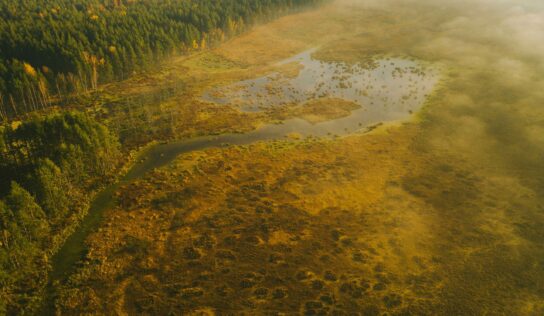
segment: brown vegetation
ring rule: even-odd
[[[449,3],[446,9],[432,1],[355,4],[353,0],[281,19],[229,42],[216,51],[178,60],[169,71],[180,75],[187,84],[188,97],[171,102],[171,109],[187,109],[187,114],[173,117],[185,122],[178,135],[201,126],[206,132],[252,126],[274,119],[273,113],[243,114],[230,108],[192,102],[207,88],[271,72],[274,62],[323,43],[319,58],[355,62],[368,60],[368,55],[398,54],[441,63],[449,78],[429,100],[416,122],[333,140],[285,141],[209,150],[179,157],[172,165],[155,171],[143,179],[123,187],[119,194],[119,206],[109,211],[103,227],[88,239],[90,253],[83,266],[62,289],[58,308],[66,314],[99,313],[155,314],[201,312],[222,314],[245,312],[249,314],[271,313],[348,314],[355,311],[366,314],[459,315],[499,314],[538,315],[544,311],[542,234],[544,195],[542,101],[544,63],[520,47],[527,44],[520,39],[513,49],[509,28],[518,25],[480,3]],[[334,118],[347,112],[348,104],[336,113],[319,101],[312,106]],[[189,112],[198,108],[203,112],[200,120]],[[498,25],[504,32],[493,31]],[[296,115],[317,115],[313,112]]]

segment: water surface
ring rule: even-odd
[[[312,49],[278,63],[279,70],[266,76],[245,80],[229,85],[212,88],[204,93],[202,97],[205,101],[236,106],[246,112],[258,112],[274,107],[290,104],[300,104],[317,98],[337,98],[353,102],[364,108],[368,112],[366,116],[373,116],[375,120],[388,119],[393,115],[405,115],[417,110],[426,96],[434,86],[438,77],[438,72],[434,69],[423,64],[409,59],[384,57],[370,59],[363,63],[350,64],[342,62],[329,62],[316,60],[312,56],[316,49]],[[300,66],[300,71],[294,76],[280,70],[290,64],[291,71]]]
[[[281,139],[294,132],[303,136],[324,137],[332,135],[344,135],[363,129],[380,122],[403,119],[422,106],[426,96],[431,93],[439,78],[437,71],[427,69],[425,72],[417,62],[400,59],[379,59],[374,66],[365,68],[361,65],[349,66],[343,63],[335,64],[321,62],[313,59],[309,50],[282,63],[300,62],[305,66],[296,78],[288,80],[287,86],[278,88],[284,92],[262,96],[266,83],[273,79],[266,77],[236,83],[249,88],[232,92],[236,95],[213,100],[220,103],[230,103],[232,98],[238,98],[243,92],[248,102],[254,99],[257,103],[266,98],[270,98],[270,106],[279,106],[286,102],[301,102],[309,100],[319,94],[327,93],[332,97],[342,98],[365,105],[346,117],[314,124],[298,118],[289,119],[280,124],[271,124],[244,134],[225,134],[217,136],[208,136],[162,144],[151,147],[141,155],[136,163],[119,183],[109,186],[96,196],[87,215],[79,227],[69,238],[53,258],[53,269],[50,275],[50,284],[63,281],[76,270],[78,262],[84,258],[86,250],[85,240],[100,224],[103,214],[107,209],[115,206],[115,193],[120,185],[142,177],[149,171],[167,164],[180,155],[189,152],[228,145],[242,145],[256,142]],[[49,293],[50,297],[55,296],[50,285]],[[45,309],[52,313],[53,307],[50,305]],[[208,92],[203,98],[213,99]],[[344,75],[344,80],[335,78]],[[334,87],[343,83],[345,87]],[[53,304],[50,298],[46,304]],[[361,94],[362,89],[368,93]]]

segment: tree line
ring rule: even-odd
[[[93,118],[79,112],[59,111],[48,115],[37,114],[64,99],[69,100],[72,95],[96,89],[100,84],[122,79],[154,65],[166,56],[205,48],[242,32],[257,21],[274,17],[303,6],[317,3],[324,0],[28,0],[22,1],[0,0],[0,314],[32,313],[40,302],[40,292],[45,286],[50,265],[49,259],[61,244],[68,227],[76,222],[88,207],[90,194],[114,175],[121,160],[119,138]]]
[[[314,4],[323,0],[145,0],[28,0],[22,1],[0,0],[0,120],[48,107],[52,100],[66,95],[95,89],[99,84],[127,78],[131,74],[145,69],[171,54],[205,48],[243,31],[258,20],[272,17],[302,6]]]

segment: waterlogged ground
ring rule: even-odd
[[[239,106],[242,111],[261,111],[271,107],[275,107],[290,104],[300,104],[317,98],[336,98],[350,101],[362,107],[378,120],[383,118],[389,112],[399,115],[411,113],[419,108],[436,83],[438,75],[436,70],[414,61],[398,58],[371,58],[363,63],[349,64],[342,62],[331,62],[316,60],[311,55],[318,49],[312,49],[278,63],[290,66],[289,72],[275,72],[267,76],[246,80],[224,87],[218,87],[207,92],[203,95],[203,99],[212,102]]]
[[[345,132],[343,137],[305,138],[303,133],[281,141],[259,142],[244,146],[225,146],[187,153],[142,178],[122,185],[117,194],[117,205],[106,211],[103,225],[87,239],[88,254],[68,281],[58,287],[56,302],[59,313],[66,314],[323,315],[544,315],[544,292],[544,100],[544,7],[535,1],[370,1],[340,0],[319,9],[285,17],[232,40],[215,50],[174,63],[187,90],[181,102],[178,95],[160,105],[175,110],[171,125],[178,135],[187,135],[201,129],[210,132],[254,129],[266,122],[283,121],[289,126],[313,129],[334,119],[341,121],[364,109],[381,108],[386,97],[406,120],[410,107],[425,103],[412,120],[377,128],[371,133],[364,133],[367,122]],[[319,78],[330,66],[348,78],[320,86],[327,96],[305,90],[302,83],[292,84],[307,70],[310,90],[319,87]],[[410,88],[404,81],[425,82],[432,70],[417,71],[420,62],[441,66],[440,79],[428,93],[417,82]],[[313,47],[321,48],[301,59],[280,63]],[[404,69],[417,68],[391,80],[386,80],[396,67]],[[236,100],[243,95],[251,95],[252,105]],[[403,106],[404,94],[413,92]],[[368,92],[366,96],[355,93],[355,89]],[[400,56],[387,61],[382,56]]]

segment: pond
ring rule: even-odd
[[[102,215],[107,209],[115,206],[115,193],[121,184],[140,178],[153,169],[166,165],[181,154],[204,149],[229,145],[242,145],[256,142],[281,139],[292,133],[296,133],[302,136],[324,137],[332,135],[345,135],[358,130],[363,130],[379,122],[403,119],[421,107],[427,95],[431,93],[439,78],[439,72],[414,61],[396,58],[375,59],[371,65],[357,65],[349,66],[343,63],[332,64],[314,60],[311,56],[312,51],[307,51],[283,62],[279,66],[294,62],[300,62],[304,67],[295,78],[272,81],[276,74],[234,84],[237,88],[222,87],[216,89],[226,89],[225,98],[213,99],[210,92],[203,97],[218,103],[231,104],[233,99],[243,97],[250,105],[244,105],[243,110],[257,110],[256,104],[269,98],[268,106],[278,106],[290,102],[304,102],[324,93],[358,103],[362,106],[348,116],[315,124],[299,118],[286,120],[280,124],[270,124],[244,134],[225,134],[217,136],[208,136],[156,145],[141,154],[139,160],[119,183],[109,186],[96,196],[86,217],[53,258],[53,269],[50,274],[49,297],[54,297],[53,285],[62,281],[77,269],[77,263],[83,259],[86,251],[85,240],[100,224]],[[266,92],[265,83],[287,83],[288,88],[277,88],[283,91],[278,93]],[[44,306],[44,313],[52,312],[53,306]],[[47,300],[50,305],[54,300]]]
[[[432,90],[438,79],[438,71],[434,68],[417,61],[395,57],[382,57],[370,58],[364,62],[353,64],[321,61],[312,57],[316,49],[311,49],[277,64],[278,71],[262,77],[240,81],[226,86],[215,87],[205,92],[202,97],[204,101],[239,107],[242,112],[257,112],[280,106],[291,104],[303,104],[308,101],[321,98],[332,98],[341,99],[353,102],[361,106],[368,116],[373,116],[375,120],[394,118],[414,112],[421,106],[426,96]],[[285,69],[289,70],[287,74]]]

